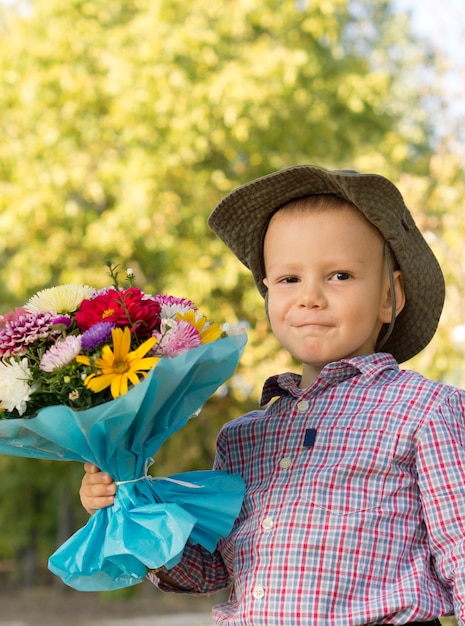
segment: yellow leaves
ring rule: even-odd
[[[384,94],[388,85],[389,77],[385,72],[377,71],[364,76],[357,73],[352,73],[346,74],[343,81],[338,88],[338,94],[342,101],[354,112],[358,114],[362,113],[366,106],[377,107],[379,106],[381,94]]]

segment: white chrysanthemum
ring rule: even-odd
[[[87,285],[70,284],[66,284],[45,289],[32,296],[25,306],[26,309],[31,312],[55,312],[61,314],[69,313],[75,311],[79,307],[83,300],[91,298],[96,289]]]
[[[176,320],[177,313],[181,314],[181,315],[191,310],[197,311],[197,308],[192,301],[185,298],[181,298],[169,295],[159,294],[153,298],[161,307],[160,318],[163,320],[171,319]]]
[[[81,336],[70,335],[63,340],[58,342],[50,347],[43,355],[40,362],[40,370],[47,372],[51,372],[55,369],[62,367],[74,360],[81,350]]]
[[[8,412],[12,412],[16,409],[21,417],[27,408],[27,403],[30,399],[35,387],[28,384],[31,379],[31,373],[28,366],[27,358],[16,361],[12,358],[8,361],[0,361],[0,407]]]

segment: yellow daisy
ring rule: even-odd
[[[112,330],[113,350],[107,344],[103,347],[101,356],[95,360],[95,365],[98,371],[87,376],[84,383],[91,391],[98,393],[110,386],[111,395],[114,399],[128,392],[128,382],[134,385],[140,383],[139,375],[146,377],[148,373],[143,370],[149,370],[155,366],[160,358],[154,357],[144,357],[156,342],[156,338],[152,337],[148,339],[135,350],[130,352],[131,334],[129,328],[124,326],[124,329],[116,328]],[[91,365],[90,357],[83,355],[78,355],[75,360],[85,365]]]
[[[201,343],[203,344],[215,341],[222,335],[222,329],[217,323],[209,324],[208,323],[207,317],[203,315],[199,316],[196,315],[195,311],[190,310],[182,314],[178,312],[176,316],[179,321],[184,320],[196,328],[201,339]]]

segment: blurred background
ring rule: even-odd
[[[407,203],[443,266],[449,291],[438,334],[425,351],[406,365],[436,379],[463,387],[465,339],[465,213],[465,62],[458,46],[465,34],[465,17],[459,0],[444,0],[428,13],[428,3],[409,0],[134,0],[2,0],[0,12],[0,315],[24,303],[36,290],[68,282],[108,286],[106,259],[134,269],[139,287],[147,291],[189,297],[214,320],[246,325],[250,340],[236,375],[207,404],[201,414],[167,442],[156,459],[158,474],[211,467],[216,434],[223,423],[255,407],[266,376],[296,367],[270,334],[262,302],[247,271],[208,230],[205,220],[218,201],[239,184],[286,166],[303,163],[376,172],[388,176],[400,187]],[[0,591],[46,588],[66,593],[47,570],[48,555],[87,519],[78,501],[81,465],[0,456]],[[141,605],[147,593],[144,585],[124,593]]]

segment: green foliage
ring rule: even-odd
[[[0,560],[21,556],[30,548],[32,543],[43,562],[49,556],[51,548],[56,545],[58,520],[59,500],[66,493],[72,494],[74,501],[82,476],[82,465],[71,462],[62,463],[33,459],[0,456],[0,470],[2,474],[0,485],[0,500],[2,504],[0,508]],[[77,523],[82,523],[85,517],[81,509],[75,508],[75,514],[72,526],[75,528]]]
[[[392,86],[407,73],[391,51],[402,46],[403,64],[408,58],[403,39],[393,40],[389,27],[389,7],[383,2],[374,2],[379,14],[362,2],[349,4],[344,0],[319,3],[299,12],[294,2],[283,2],[277,12],[274,2],[211,3],[205,0],[93,2],[82,0],[35,0],[26,16],[6,18],[0,44],[0,70],[3,76],[2,115],[0,225],[4,234],[0,249],[4,278],[12,302],[38,288],[67,280],[101,281],[100,269],[106,256],[136,261],[157,290],[174,284],[197,289],[213,271],[212,259],[225,254],[206,232],[205,219],[220,196],[241,181],[286,165],[309,160],[342,165],[395,142],[404,164],[417,161],[420,151],[407,133],[395,131],[401,116],[413,126],[424,151],[427,131],[412,119],[412,105],[419,104],[419,94],[391,97]],[[387,48],[375,51],[375,64],[369,61],[379,36]],[[363,19],[350,15],[358,7]],[[400,158],[390,153],[396,167]],[[369,37],[363,33],[370,22]]]
[[[441,103],[437,93],[427,88],[423,76],[435,73],[435,56],[411,37],[406,16],[395,14],[388,0],[326,0],[304,3],[287,0],[236,0],[232,3],[201,0],[33,0],[19,11],[2,8],[0,23],[0,222],[1,312],[21,303],[38,289],[66,282],[106,286],[105,259],[110,258],[134,269],[142,289],[191,297],[213,320],[244,321],[251,326],[249,344],[226,396],[213,398],[202,413],[159,452],[157,473],[209,466],[213,455],[215,435],[222,423],[255,405],[264,377],[295,366],[271,336],[261,300],[247,271],[207,229],[206,219],[218,200],[236,185],[284,166],[305,162],[378,171],[398,181],[418,215],[422,215],[453,286],[445,326],[418,366],[445,379],[451,362],[448,334],[459,321],[461,277],[452,272],[457,263],[463,268],[463,227],[455,207],[465,196],[459,165],[447,154],[434,160],[429,112]],[[0,458],[4,477],[0,523],[0,555],[20,551],[31,525],[39,523],[17,481],[27,474],[30,461]],[[37,461],[39,467],[24,493],[37,488],[46,525],[41,540],[52,542],[54,508],[60,495],[59,478],[74,484],[64,471]],[[19,511],[21,519],[15,529],[17,544],[8,549],[7,541]],[[460,368],[461,346],[454,348],[453,368]]]

